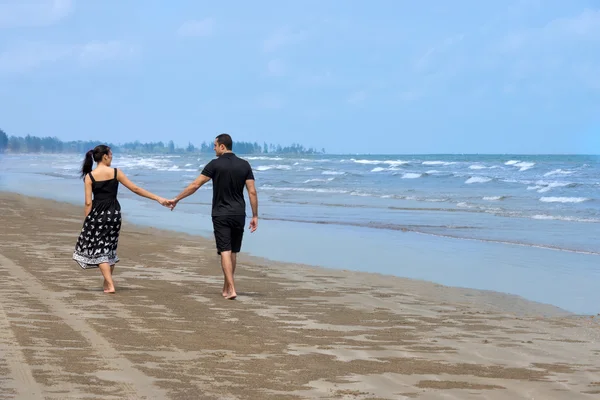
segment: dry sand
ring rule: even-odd
[[[83,207],[0,192],[0,399],[499,399],[592,399],[600,394],[600,326],[595,317],[570,315],[556,308],[497,293],[446,287],[431,283],[379,275],[275,263],[242,255],[236,276],[239,296],[235,301],[224,300],[220,293],[222,278],[213,242],[204,238],[134,226],[125,222],[119,249],[120,262],[115,271],[117,295],[104,295],[99,270],[84,271],[70,258],[81,226]]]

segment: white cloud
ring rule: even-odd
[[[105,61],[117,59],[121,60],[129,58],[134,55],[138,51],[135,47],[127,43],[115,40],[103,42],[97,41],[84,44],[77,49],[78,57],[80,63],[87,66],[94,65]]]
[[[535,87],[546,84],[553,85],[557,94],[559,90],[556,86],[573,89],[577,86],[581,86],[594,90],[599,90],[598,81],[595,77],[595,71],[600,70],[599,60],[597,56],[600,42],[600,10],[586,9],[574,16],[559,18],[550,21],[541,27],[512,32],[504,36],[495,49],[496,67],[505,71],[512,80],[510,84],[518,84],[527,81],[531,83],[529,87]]]
[[[347,98],[347,102],[355,105],[363,103],[366,99],[368,94],[364,91],[358,91],[353,93]]]
[[[424,72],[438,66],[439,62],[436,62],[436,59],[445,59],[448,53],[461,42],[465,39],[465,34],[461,33],[459,34],[453,35],[446,37],[434,46],[429,48],[418,58],[414,64],[414,69],[420,72]]]
[[[267,67],[269,75],[276,76],[283,76],[285,73],[285,66],[283,62],[278,59],[274,59],[269,61]]]
[[[73,46],[63,45],[51,45],[39,43],[21,43],[0,53],[0,72],[11,73],[27,72],[44,64],[52,64],[63,60],[73,53]]]
[[[420,90],[406,90],[408,91],[401,92],[399,95],[399,99],[404,102],[412,102],[424,97],[424,93]]]
[[[182,24],[177,31],[178,36],[191,37],[200,37],[209,36],[213,34],[215,24],[213,18],[207,18],[202,20],[193,20],[187,21]]]
[[[576,38],[591,40],[600,40],[600,9],[596,10],[586,9],[578,17],[555,19],[548,24],[545,29],[545,33],[550,35],[559,34],[565,34],[570,35]]]
[[[544,48],[550,48],[555,49],[560,46],[568,48],[574,41],[586,42],[595,41],[600,41],[600,10],[596,10],[586,9],[578,15],[571,17],[554,19],[541,28],[535,29],[530,29],[509,33],[501,40],[498,48],[501,52],[508,53],[515,53],[521,51],[528,51],[532,50],[537,51]]]
[[[307,38],[307,32],[290,32],[289,29],[283,29],[276,32],[266,39],[263,43],[263,50],[266,52],[273,52],[278,50],[288,45],[301,42]]]
[[[137,50],[134,46],[118,41],[108,41],[104,42],[96,41],[81,45],[77,44],[52,44],[36,42],[21,42],[7,49],[0,53],[0,73],[26,73],[38,68],[60,63],[67,65],[92,66],[105,61],[126,59],[136,54]]]
[[[256,103],[259,108],[268,109],[280,109],[284,107],[284,102],[282,98],[278,95],[274,93],[266,93],[261,95],[256,99]]]
[[[30,27],[41,26],[48,26],[54,24],[68,16],[73,11],[73,1],[69,0],[48,0],[28,1],[14,0],[7,3],[0,3],[0,28]]]

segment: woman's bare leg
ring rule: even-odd
[[[106,289],[107,291],[108,283],[105,278],[104,283],[103,287],[105,291]],[[110,265],[110,273],[112,277],[114,269],[114,264],[112,265]]]
[[[101,263],[100,265],[99,263],[99,268],[103,276],[105,281],[104,292],[107,293],[115,293],[115,289],[113,279],[112,281],[111,266],[107,263]]]

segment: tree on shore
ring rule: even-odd
[[[0,152],[4,152],[7,149],[9,140],[8,136],[1,128],[0,131]]]
[[[172,139],[167,143],[161,141],[144,143],[137,141],[120,144],[104,143],[97,141],[68,141],[64,142],[55,137],[40,137],[29,135],[24,137],[10,136],[0,129],[0,152],[7,151],[14,153],[84,153],[99,144],[108,144],[114,152],[156,154],[212,153],[214,151],[212,142],[203,142],[199,147],[189,142],[185,148],[176,147]],[[296,143],[289,146],[284,146],[264,143],[261,145],[257,142],[234,141],[233,150],[239,154],[316,154],[325,153],[325,148],[320,152],[313,148],[308,148]]]

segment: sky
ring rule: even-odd
[[[91,139],[109,142],[174,140],[177,145],[199,144],[227,131],[236,140],[289,144],[298,143],[336,153],[405,154],[414,153],[573,153],[600,154],[600,0],[507,0],[499,2],[472,0],[370,0],[237,1],[223,2],[192,0],[165,1],[157,0],[0,0],[0,128],[10,135],[55,136],[64,140]]]

